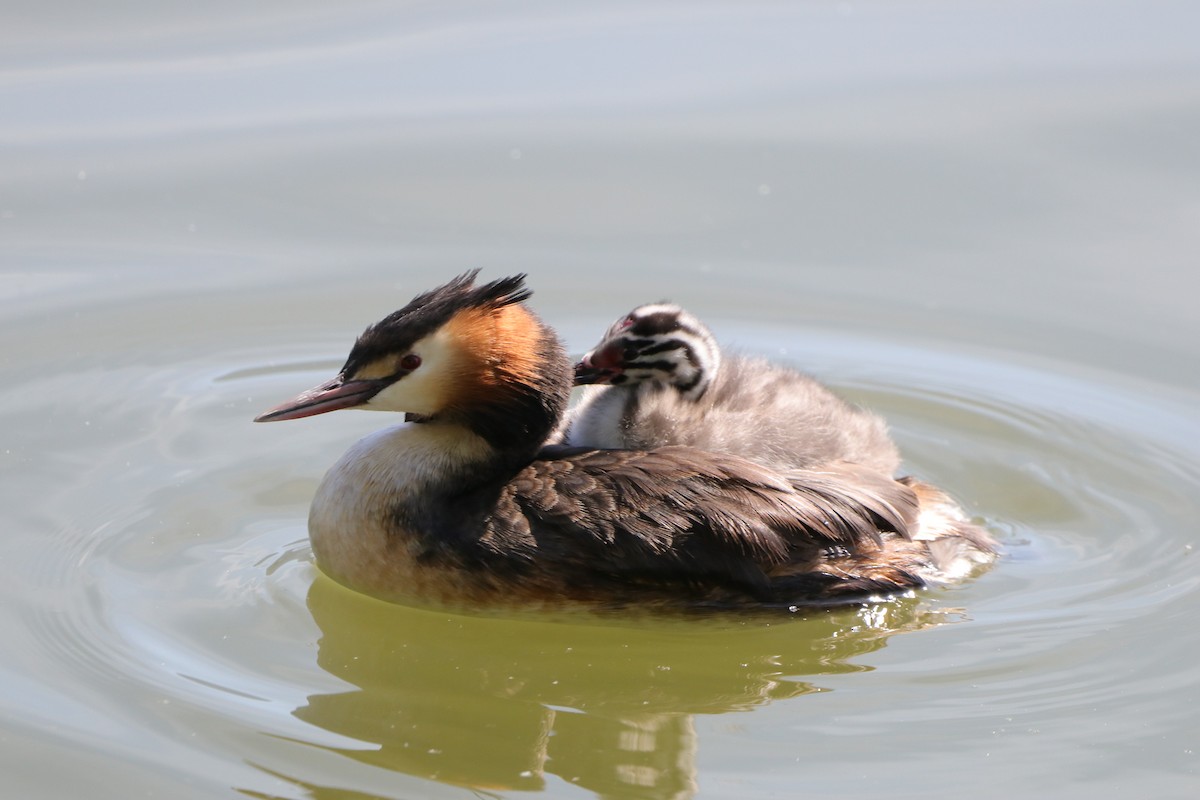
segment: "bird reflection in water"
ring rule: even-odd
[[[364,597],[319,576],[310,589],[308,606],[322,633],[317,660],[323,670],[353,686],[345,691],[313,695],[293,713],[301,720],[363,744],[324,747],[365,764],[482,792],[542,790],[556,778],[604,797],[689,798],[697,792],[695,759],[698,745],[693,717],[741,711],[823,690],[803,677],[871,670],[854,659],[881,648],[890,635],[950,621],[949,612],[932,612],[911,597],[829,611],[809,611],[802,617],[771,615],[699,618],[574,616],[474,617],[392,605]],[[362,797],[351,787],[322,787],[295,780],[315,797]]]

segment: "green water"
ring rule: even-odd
[[[0,74],[0,475],[0,772],[11,797],[625,798],[902,797],[969,791],[974,797],[1193,797],[1197,784],[1200,579],[1196,564],[1200,437],[1196,255],[1200,244],[1200,64],[1192,3],[799,3],[732,6],[525,3],[510,7],[283,3],[198,10],[143,4],[15,14],[0,33],[6,54]],[[622,311],[668,296],[704,317],[724,344],[798,365],[888,418],[910,471],[946,489],[1003,542],[1003,559],[967,584],[808,617],[452,613],[381,604],[320,577],[305,539],[308,502],[326,467],[384,416],[344,413],[272,427],[252,424],[255,413],[333,374],[358,331],[419,292],[473,266],[489,277],[528,271],[534,307],[579,353]]]

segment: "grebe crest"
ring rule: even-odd
[[[256,422],[295,419],[344,408],[405,412],[408,421],[460,423],[499,451],[531,456],[538,448],[529,440],[546,434],[565,408],[567,392],[563,388],[562,348],[555,336],[547,336],[539,320],[522,304],[532,293],[523,286],[524,274],[474,286],[477,269],[459,276],[440,287],[417,295],[409,304],[372,325],[358,337],[337,377],[258,417]]]

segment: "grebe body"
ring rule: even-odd
[[[421,296],[363,332],[337,377],[258,417],[260,421],[292,419],[349,407],[406,412],[408,422],[364,437],[329,470],[314,496],[308,526],[317,565],[339,582],[382,599],[467,606],[575,602],[604,606],[767,607],[849,602],[905,590],[960,572],[963,564],[991,558],[988,536],[964,520],[927,519],[938,508],[940,493],[914,482],[901,482],[859,465],[835,462],[814,470],[775,471],[735,456],[676,446],[645,451],[541,446],[563,414],[572,381],[570,363],[554,333],[524,306],[523,275],[476,286],[471,272]]]
[[[899,469],[900,455],[881,417],[843,401],[813,377],[765,359],[722,353],[710,330],[693,315],[675,304],[657,303],[640,306],[615,322],[576,367],[576,383],[589,385],[567,419],[561,439],[577,446],[647,449],[669,445],[688,445],[704,450],[738,455],[777,469],[810,468],[836,461],[851,461],[892,476]]]

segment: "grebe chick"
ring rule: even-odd
[[[520,275],[476,286],[472,271],[420,296],[362,333],[337,377],[256,418],[260,421],[295,419],[347,407],[406,412],[408,422],[362,438],[328,471],[314,497],[308,522],[316,562],[329,576],[357,590],[388,600],[471,606],[573,601],[598,605],[760,607],[847,602],[908,589],[957,570],[963,562],[990,558],[990,542],[954,520],[925,524],[939,502],[936,491],[905,485],[854,464],[834,464],[820,470],[777,473],[737,457],[678,446],[643,452],[540,447],[563,413],[571,386],[571,366],[555,334],[522,304],[529,294]]]
[[[561,440],[571,445],[610,448],[651,449],[667,445],[686,445],[709,451],[735,454],[776,469],[810,468],[835,461],[850,461],[893,476],[901,459],[882,418],[844,401],[812,377],[761,358],[723,354],[708,327],[680,306],[664,302],[639,306],[612,324],[599,343],[576,365],[576,384],[592,384],[570,413]]]

